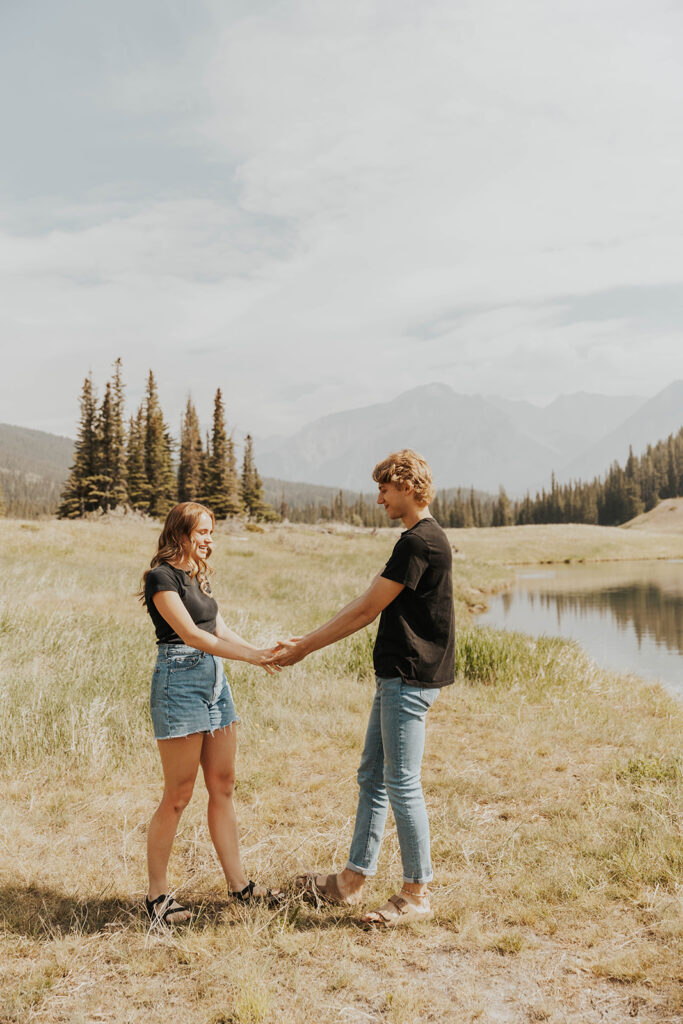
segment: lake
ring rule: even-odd
[[[493,597],[488,611],[477,618],[477,624],[535,635],[562,636],[577,640],[588,654],[604,667],[634,673],[647,679],[658,680],[683,698],[683,560],[545,566],[518,570],[516,583],[511,589]]]

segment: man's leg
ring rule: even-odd
[[[357,777],[359,788],[359,797],[354,830],[347,869],[366,878],[376,874],[378,856],[388,811],[388,800],[384,777],[384,749],[382,739],[382,728],[383,680],[378,679],[366,733],[365,742]]]
[[[404,684],[401,679],[384,680],[381,723],[385,765],[384,774],[386,788],[395,818],[403,866],[403,884],[401,895],[427,911],[429,907],[427,884],[434,877],[431,866],[429,825],[421,783],[421,768],[425,739],[425,717],[438,693],[438,689],[426,689]],[[378,914],[369,914],[367,919],[374,919]]]
[[[318,894],[335,902],[359,903],[365,878],[375,874],[379,850],[388,811],[388,800],[384,783],[384,758],[381,731],[381,686],[378,682],[367,728],[364,748],[357,776],[360,789],[356,820],[349,861],[344,869],[336,875],[304,875],[299,877],[298,884],[308,889],[314,887]]]

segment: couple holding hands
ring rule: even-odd
[[[359,798],[348,862],[341,872],[324,875],[311,873],[297,877],[295,890],[323,902],[354,906],[362,902],[365,879],[374,875],[389,804],[394,812],[403,868],[402,890],[362,918],[367,925],[388,926],[432,917],[428,886],[432,878],[429,826],[420,778],[425,736],[425,717],[442,687],[454,682],[454,617],[450,543],[428,510],[434,491],[428,462],[408,448],[386,457],[372,472],[379,491],[377,501],[392,519],[402,519],[404,528],[386,565],[364,593],[307,635],[263,651],[246,642],[223,622],[208,580],[214,518],[210,510],[195,502],[180,503],[167,516],[150,569],[144,574],[142,596],[157,632],[158,655],[152,680],[150,707],[164,775],[164,795],[149,825],[147,845],[149,880],[146,908],[152,922],[171,926],[190,919],[192,913],[174,899],[167,886],[167,865],[180,817],[191,797],[200,763],[208,792],[208,826],[231,896],[244,903],[261,900],[277,904],[283,894],[248,881],[241,866],[237,823],[233,801],[237,715],[222,659],[249,662],[273,673],[365,627],[381,615],[373,656],[376,687],[358,774]]]

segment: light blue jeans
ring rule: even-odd
[[[426,883],[432,880],[429,825],[421,783],[421,768],[425,739],[425,716],[439,693],[438,688],[424,688],[404,683],[402,678],[377,678],[376,692],[370,715],[362,757],[357,777],[360,790],[355,826],[347,867],[367,877],[376,874],[379,851],[390,802],[394,814],[401,854],[404,881],[412,883]]]

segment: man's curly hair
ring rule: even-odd
[[[417,502],[420,507],[425,507],[433,500],[435,492],[432,482],[431,470],[427,462],[421,455],[410,449],[403,449],[390,455],[375,466],[372,475],[374,481],[378,483],[391,483],[402,489],[409,483],[412,487]]]

